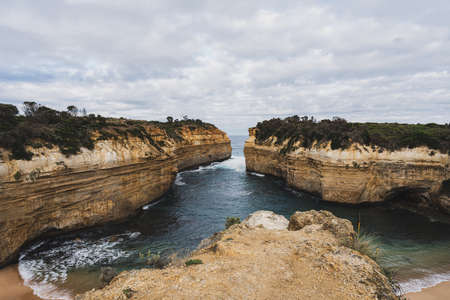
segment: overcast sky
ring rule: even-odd
[[[446,0],[379,0],[265,1],[261,0],[217,1],[185,0],[181,1],[47,0],[2,0],[0,10],[0,102],[19,105],[24,101],[33,100],[53,108],[62,109],[72,104],[96,114],[152,120],[162,120],[169,115],[179,118],[184,115],[213,123],[230,134],[246,134],[249,127],[264,119],[294,115],[313,115],[319,119],[340,116],[352,121],[450,122],[450,2]]]

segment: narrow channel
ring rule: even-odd
[[[142,256],[148,253],[160,253],[164,259],[176,252],[181,254],[195,248],[201,240],[224,228],[225,219],[229,216],[245,217],[256,210],[270,210],[288,217],[296,211],[327,209],[337,216],[350,219],[355,225],[359,217],[362,230],[376,235],[383,257],[380,264],[395,269],[404,292],[416,291],[423,287],[431,286],[441,281],[450,280],[450,225],[439,222],[407,211],[379,206],[373,207],[351,207],[328,203],[306,193],[295,191],[286,186],[282,180],[269,176],[246,172],[243,151],[246,136],[232,136],[233,157],[228,160],[180,173],[170,191],[155,204],[144,207],[141,213],[120,224],[109,224],[37,242],[21,253],[18,270],[25,281],[42,298],[71,299],[73,295],[99,286],[99,269],[104,266],[112,266],[119,271],[147,267]]]

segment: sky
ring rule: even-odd
[[[166,116],[180,118],[184,115],[213,123],[231,135],[246,134],[248,128],[265,119],[295,115],[309,115],[321,119],[339,116],[351,121],[400,122],[409,123],[450,123],[450,2],[446,0],[356,0],[276,1],[254,0],[239,1],[101,0],[1,0],[0,13],[0,103],[11,103],[20,107],[22,102],[32,100],[61,111],[69,105],[85,108],[90,113],[147,120],[165,120]]]

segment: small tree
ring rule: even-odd
[[[171,123],[173,122],[173,117],[169,116],[168,115],[167,120],[170,124]]]
[[[71,105],[67,107],[67,110],[71,115],[75,117],[76,115],[77,117],[78,112],[78,108],[76,107],[77,106]]]

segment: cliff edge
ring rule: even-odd
[[[327,201],[351,204],[372,203],[391,201],[411,210],[426,212],[433,212],[446,215],[450,214],[450,161],[447,149],[433,148],[429,145],[414,144],[415,140],[407,147],[402,146],[389,148],[386,144],[373,142],[366,144],[362,141],[357,142],[357,137],[352,138],[341,133],[330,136],[330,140],[323,134],[315,133],[324,140],[316,140],[306,137],[287,132],[286,136],[280,136],[278,129],[260,134],[259,130],[267,130],[260,124],[259,128],[249,128],[249,137],[245,144],[244,150],[247,170],[281,177],[292,187],[318,195]],[[443,141],[450,138],[450,129],[445,128],[444,133]],[[400,139],[408,135],[402,134],[394,140]],[[296,134],[302,127],[292,129]],[[315,125],[310,125],[313,127],[305,130],[313,131]],[[441,146],[448,146],[442,142]]]
[[[230,141],[226,134],[212,125],[197,120],[177,121],[166,123],[127,120],[123,119],[107,119],[99,117],[71,117],[52,111],[52,115],[60,119],[56,125],[46,125],[39,138],[32,140],[32,144],[22,144],[12,150],[0,147],[0,264],[7,263],[17,257],[18,251],[23,244],[44,234],[65,230],[71,230],[125,218],[144,205],[160,197],[169,189],[175,178],[178,171],[203,164],[226,159],[231,156]],[[61,141],[66,136],[60,133],[62,129],[74,134],[73,128],[63,127],[62,122],[72,122],[83,128],[89,125],[88,148],[81,145],[78,149],[69,144],[76,140]],[[19,126],[17,133],[13,131],[5,132],[18,140],[17,135],[23,133]],[[24,159],[16,159],[21,154]]]
[[[267,211],[259,211],[254,213],[241,223],[211,237],[200,244],[202,248],[194,252],[191,257],[162,269],[147,269],[128,271],[120,274],[105,288],[88,292],[77,296],[76,300],[113,299],[294,299],[397,299],[392,286],[380,267],[371,259],[351,248],[355,238],[355,233],[351,224],[348,220],[341,219],[326,211],[296,212],[289,221],[283,217]]]

